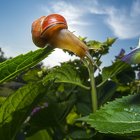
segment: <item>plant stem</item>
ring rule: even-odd
[[[90,62],[89,61],[88,69],[90,81],[91,87],[91,95],[92,105],[93,113],[97,110],[98,106],[97,95],[95,82],[94,73],[94,67],[92,63]]]

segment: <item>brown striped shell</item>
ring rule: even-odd
[[[36,20],[32,23],[32,38],[35,45],[42,48],[46,46],[49,42],[50,39],[51,41],[52,36],[60,30],[62,29],[66,29],[68,28],[67,23],[64,17],[58,14],[50,14],[52,15],[44,16],[43,16]]]

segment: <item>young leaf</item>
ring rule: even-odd
[[[88,123],[89,125],[97,130],[102,133],[118,135],[127,136],[134,136],[138,134],[140,134],[140,95],[138,94],[134,95],[131,95],[124,97],[120,99],[116,99],[116,100],[107,104],[95,113],[88,116],[88,117],[82,118],[79,120],[82,120]]]
[[[112,46],[112,45],[116,40],[116,38],[106,38],[108,39],[104,42],[101,42],[93,40],[94,41],[88,41],[87,44],[88,45],[90,49],[94,50],[96,52],[100,51],[104,54],[106,54],[108,51],[110,46]]]
[[[55,83],[68,83],[80,86],[81,87],[87,89],[88,89],[90,88],[82,84],[82,82],[80,78],[80,77],[75,69],[71,65],[65,64],[60,67],[57,67],[44,78],[43,82],[45,85],[48,81],[53,80],[54,80]]]
[[[25,120],[33,108],[44,94],[45,94],[46,88],[42,84],[38,83],[34,84],[35,83],[31,83],[29,84],[24,86],[18,90],[14,93],[9,96],[2,105],[0,109],[0,139],[3,140],[14,140],[14,138],[19,130],[22,124]]]
[[[108,45],[106,46],[112,46],[112,45],[116,40],[118,38],[107,38],[107,39],[104,43]]]
[[[109,79],[114,77],[118,74],[124,70],[127,70],[131,68],[130,65],[129,65],[124,62],[120,61],[115,61],[117,62],[113,63],[114,64],[108,67],[104,67],[102,73],[102,77],[103,81],[107,81]]]
[[[46,57],[52,52],[52,49],[49,47],[47,47],[43,49],[39,49],[33,52],[32,51],[24,55],[20,55],[12,59],[5,61],[2,63],[0,63],[0,83],[1,83],[14,77],[20,73],[21,72],[35,65],[45,58]]]

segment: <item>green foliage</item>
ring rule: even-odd
[[[27,117],[30,113],[33,108],[40,99],[40,98],[44,96],[44,92],[46,89],[42,84],[38,83],[30,83],[32,84],[28,84],[16,91],[15,93],[8,97],[2,105],[0,109],[0,136],[2,140],[10,140],[14,139],[15,136],[21,126]]]
[[[67,64],[63,64],[63,65],[60,66],[62,67],[57,67],[52,70],[44,79],[43,82],[44,84],[51,80],[54,80],[55,83],[70,83],[76,85],[77,85],[86,89],[88,89],[90,88],[82,84],[82,80],[81,80],[79,75],[78,74],[78,73],[74,67],[72,66]]]
[[[109,81],[107,82],[98,88],[97,87],[98,95],[99,105],[102,105],[111,99],[115,93],[117,88],[117,84],[116,83],[112,81]]]
[[[32,51],[24,55],[20,55],[12,59],[5,61],[2,63],[0,63],[0,74],[1,72],[0,79],[0,83],[1,83],[12,78],[16,76],[20,73],[37,64],[38,63],[50,54],[52,50],[50,47],[45,47],[47,48],[37,50],[33,52]]]
[[[126,70],[131,69],[130,65],[127,64],[127,63],[120,61],[116,61],[116,62],[112,64],[112,65],[108,67],[104,67],[102,71],[102,77],[103,81],[107,81],[109,79],[113,79],[121,72]]]
[[[99,74],[96,73],[95,80],[95,88],[97,91],[98,105],[98,109],[94,114],[92,111],[91,89],[89,75],[87,66],[80,59],[63,63],[59,66],[52,68],[48,68],[35,65],[48,56],[53,50],[49,47],[37,50],[33,52],[30,52],[24,55],[20,55],[14,58],[1,63],[0,64],[0,70],[1,74],[0,79],[0,83],[16,78],[17,82],[21,81],[21,85],[16,89],[12,89],[11,87],[7,87],[8,83],[3,84],[0,85],[0,89],[4,90],[8,94],[0,94],[0,140],[18,140],[22,139],[29,140],[37,139],[44,140],[82,140],[101,139],[99,140],[109,139],[111,135],[115,135],[116,139],[119,140],[119,136],[125,136],[126,140],[130,136],[139,137],[140,129],[139,125],[140,119],[139,94],[140,90],[139,86],[140,82],[136,73],[140,69],[139,65],[131,66],[117,59],[113,62],[111,66],[107,66],[102,69]],[[116,40],[116,38],[109,38],[104,42],[95,41],[95,40],[88,41],[84,38],[80,37],[81,41],[85,42],[89,48],[91,56],[93,57],[98,67],[100,67],[101,61],[101,56],[107,54],[110,48]],[[11,91],[9,95],[6,89]],[[82,58],[85,63],[87,59]],[[93,72],[97,72],[95,67]],[[107,134],[109,136],[104,135],[101,133]],[[16,76],[20,74],[20,78]],[[119,100],[115,98],[120,97]],[[76,121],[81,120],[83,121]]]
[[[109,47],[113,45],[112,44],[116,41],[116,38],[107,38],[107,40],[106,41],[101,43],[102,42],[96,41],[94,40],[93,42],[92,40],[87,42],[87,44],[91,50],[93,50],[95,52],[101,52],[99,53],[104,54],[108,53]]]
[[[49,135],[46,130],[42,130],[38,132],[33,135],[33,136],[26,138],[26,140],[52,140],[52,139]]]
[[[120,99],[116,99],[115,101],[111,102],[104,106],[95,113],[94,114],[90,114],[89,116],[82,119],[80,119],[88,123],[92,127],[99,131],[99,132],[109,134],[113,134],[126,136],[127,135],[132,136],[138,134],[140,134],[140,104],[139,99],[140,101],[140,95],[138,94],[134,95],[130,95],[126,97],[124,97]]]

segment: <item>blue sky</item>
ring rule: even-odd
[[[140,36],[140,0],[69,0],[21,0],[0,0],[0,46],[3,50],[7,56],[16,56],[22,53],[27,53],[28,51],[38,49],[32,42],[31,33],[31,25],[33,21],[41,16],[46,15],[53,13],[58,13],[63,15],[66,19],[68,23],[69,29],[71,31],[75,31],[75,34],[85,37],[89,39],[101,41],[105,41],[107,37],[117,37],[118,39],[111,49],[109,55],[105,57],[106,65],[110,61],[114,59],[114,56],[118,54],[120,49],[123,48],[128,52],[130,47],[134,47],[137,46],[138,40]],[[46,65],[55,65],[59,61],[67,60],[71,57],[59,50],[58,50],[45,60]]]

